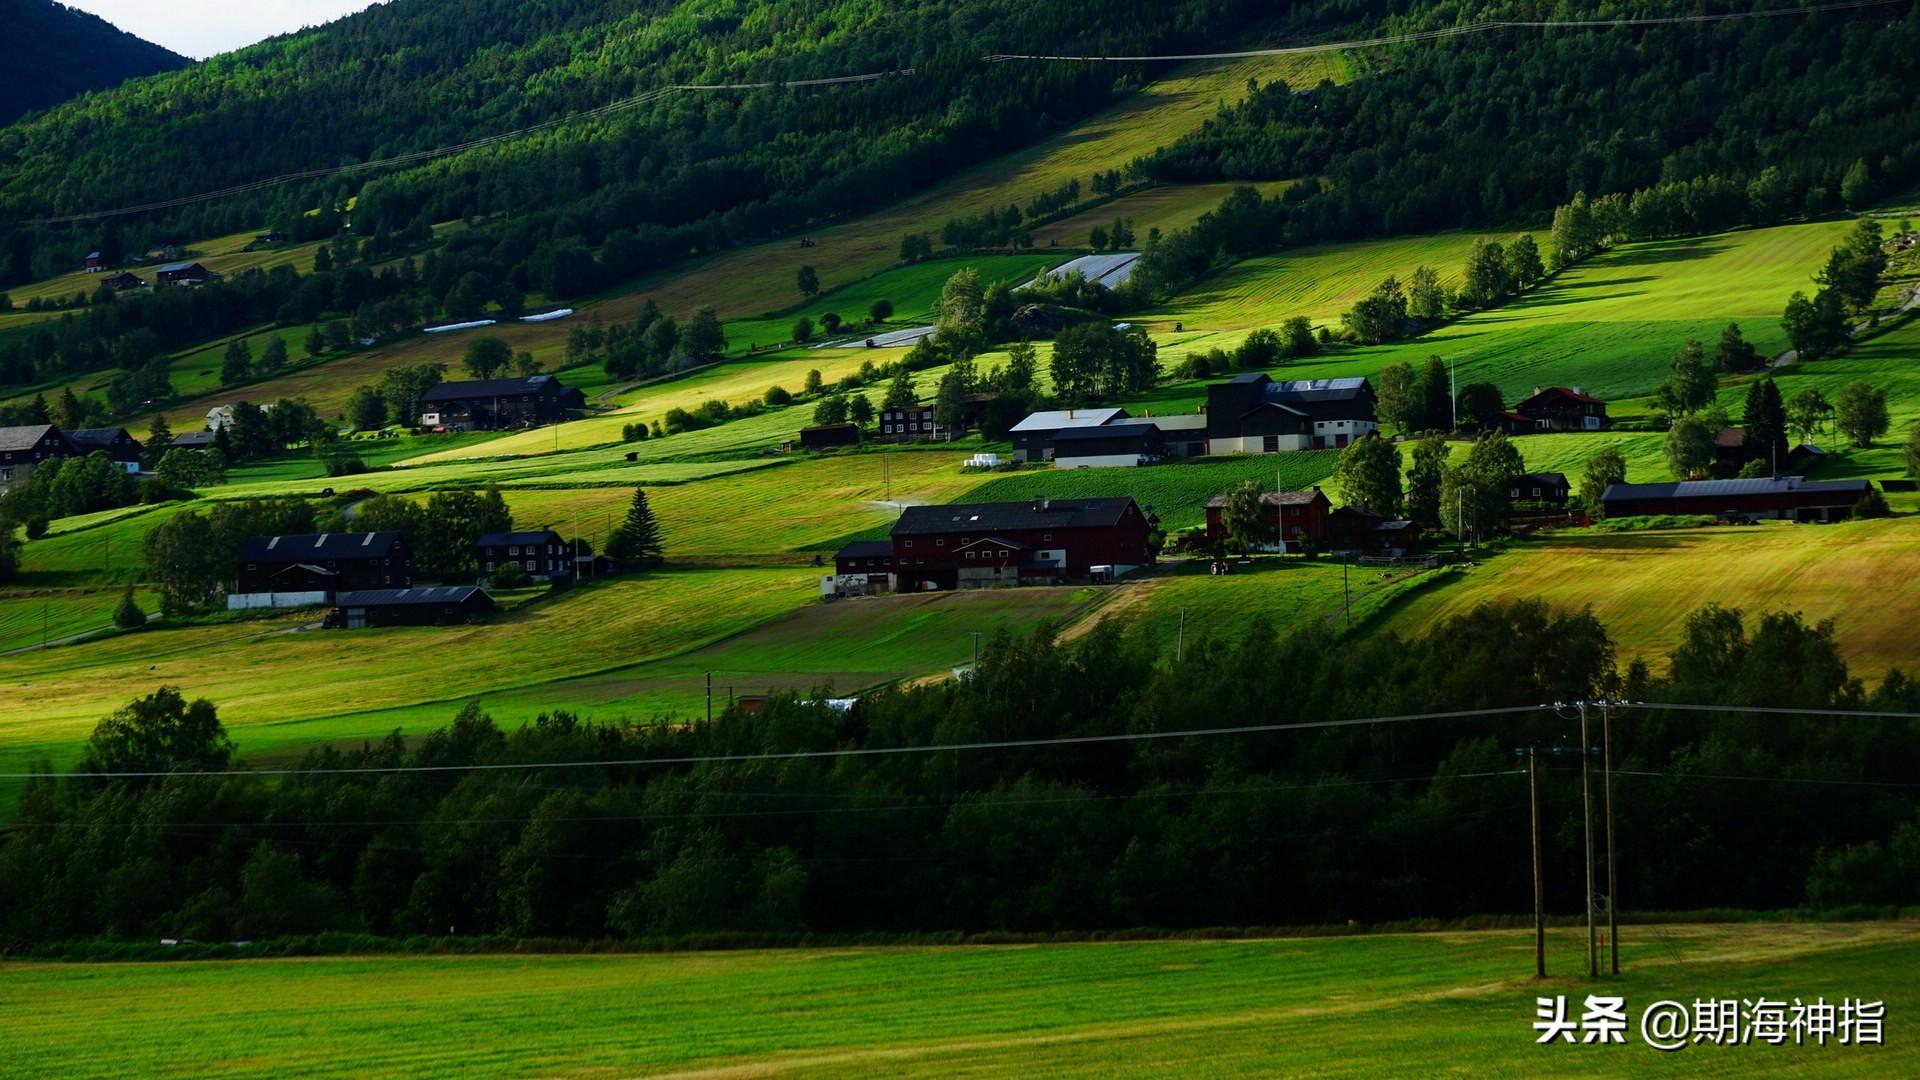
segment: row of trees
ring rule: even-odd
[[[506,729],[472,706],[428,736],[311,751],[298,771],[270,782],[246,774],[214,705],[163,687],[107,717],[91,736],[76,775],[31,782],[0,845],[0,938],[34,944],[95,937],[225,940],[338,930],[384,934],[657,937],[706,932],[1042,931],[1364,922],[1522,912],[1530,908],[1525,776],[1514,773],[1511,746],[1568,739],[1568,723],[1549,712],[1402,726],[1325,728],[1278,735],[1172,738],[1180,730],[1515,706],[1598,695],[1729,706],[1920,710],[1920,688],[1896,671],[1867,692],[1842,659],[1830,625],[1710,607],[1688,614],[1667,657],[1619,666],[1615,645],[1597,618],[1531,604],[1473,609],[1410,639],[1391,632],[1344,639],[1316,629],[1283,637],[1259,623],[1189,636],[1176,663],[1151,626],[1115,617],[1069,643],[1051,631],[989,637],[969,678],[881,690],[841,713],[800,694],[704,723],[631,723],[552,712]],[[1616,829],[1635,856],[1620,881],[1636,910],[1903,903],[1920,884],[1920,804],[1905,785],[1920,761],[1920,736],[1898,720],[1795,721],[1641,708],[1615,734]],[[1579,909],[1579,782],[1543,772],[1549,909]],[[1127,735],[1157,739],[970,753],[814,754],[1004,740]],[[1249,673],[1287,671],[1286,695]],[[636,757],[670,762],[646,768],[592,766]]]

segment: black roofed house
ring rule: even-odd
[[[823,595],[848,595],[890,592],[895,589],[893,542],[888,539],[852,541],[835,554],[835,576],[823,583]]]
[[[1053,465],[1056,469],[1100,467],[1131,467],[1159,461],[1165,455],[1165,436],[1153,422],[1116,422],[1094,427],[1068,428],[1055,433]]]
[[[586,408],[582,391],[566,387],[556,376],[543,374],[526,377],[444,382],[429,389],[421,398],[421,426],[430,429],[461,430],[493,430],[510,427],[543,425],[565,421]]]
[[[1117,497],[1019,502],[914,506],[906,508],[891,533],[895,575],[902,591],[1042,583],[1070,578],[1118,577],[1148,564],[1149,519],[1131,497]]]
[[[121,272],[105,278],[102,283],[118,292],[123,292],[147,286],[147,282],[131,272]]]
[[[1532,421],[1537,431],[1602,431],[1608,426],[1606,403],[1583,392],[1580,387],[1556,387],[1536,388],[1531,396],[1514,405],[1511,411]]]
[[[481,536],[475,543],[476,560],[482,575],[489,575],[508,563],[520,564],[530,575],[552,577],[572,576],[574,570],[574,557],[569,545],[559,533],[550,529],[533,531],[494,533]]]
[[[93,251],[84,256],[83,267],[86,273],[98,273],[104,271],[107,267],[102,252],[98,251]]]
[[[1806,522],[1844,520],[1872,485],[1866,480],[1811,482],[1800,476],[1609,485],[1601,500],[1609,518],[1656,515],[1714,515],[1726,517],[1774,518]]]
[[[913,405],[883,409],[878,416],[879,433],[878,442],[950,441],[960,433],[947,430],[936,422],[936,409],[930,405]]]
[[[162,285],[189,286],[222,280],[220,275],[206,268],[198,262],[177,262],[159,267],[155,273],[156,282]]]
[[[410,554],[399,532],[358,532],[251,537],[244,545],[239,558],[236,589],[228,597],[229,610],[326,604],[338,593],[377,588],[404,588],[411,585]]]
[[[1073,409],[1036,412],[1024,418],[1010,429],[1013,460],[1017,462],[1038,462],[1051,460],[1055,453],[1055,440],[1062,431],[1100,427],[1112,422],[1129,418],[1126,410],[1117,408]]]
[[[1343,448],[1355,440],[1378,429],[1374,390],[1364,377],[1277,382],[1262,373],[1252,373],[1208,387],[1207,428],[1209,453],[1267,453],[1309,449]]]
[[[26,482],[40,463],[79,456],[80,450],[71,439],[50,423],[20,426],[0,427],[0,494],[4,494],[13,484]]]
[[[333,610],[323,624],[329,628],[354,629],[397,626],[448,626],[473,622],[493,612],[496,606],[490,595],[478,586],[443,586],[433,587],[347,591],[335,595]]]
[[[137,474],[141,467],[142,444],[123,428],[93,428],[75,430],[67,434],[79,454],[88,455],[97,452],[105,452],[117,464],[130,474]]]
[[[1571,488],[1565,474],[1557,472],[1525,473],[1515,478],[1510,486],[1509,497],[1514,503],[1545,503],[1564,507],[1571,493]]]
[[[183,432],[174,435],[169,445],[169,449],[176,448],[200,450],[210,449],[216,445],[216,432],[209,430],[191,432]]]
[[[800,445],[803,449],[814,450],[860,445],[862,434],[860,425],[849,422],[818,425],[802,428],[800,432]]]
[[[1329,547],[1337,553],[1384,556],[1404,556],[1418,547],[1418,528],[1411,520],[1391,518],[1363,508],[1343,507],[1329,512],[1326,521]]]

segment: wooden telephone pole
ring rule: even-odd
[[[1617,913],[1618,909],[1613,815],[1610,722],[1611,703],[1604,700],[1600,704],[1602,723],[1603,785],[1608,925],[1608,936],[1611,970],[1614,975],[1620,974]]]
[[[1533,877],[1536,978],[1544,979],[1546,975],[1545,943],[1544,886],[1537,747],[1529,746],[1527,750],[1531,813],[1531,837]]]
[[[1590,978],[1598,977],[1598,951],[1595,900],[1595,854],[1594,850],[1590,739],[1588,719],[1588,703],[1583,699],[1578,705],[1580,719],[1581,741],[1583,821],[1585,844],[1585,866],[1588,974]]]

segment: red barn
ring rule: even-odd
[[[1255,546],[1257,550],[1274,551],[1283,537],[1287,552],[1299,553],[1304,541],[1324,546],[1327,539],[1327,517],[1331,509],[1330,501],[1318,486],[1308,491],[1268,492],[1262,494],[1261,502],[1267,516],[1266,543]],[[1206,503],[1206,536],[1210,544],[1226,543],[1226,531],[1222,517],[1227,496],[1216,495]]]
[[[1027,502],[908,507],[891,533],[895,571],[902,591],[983,587],[1093,577],[1096,570],[1117,577],[1148,564],[1147,542],[1152,523],[1131,497],[1119,497],[1052,501],[1043,497]]]

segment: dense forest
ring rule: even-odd
[[[1908,4],[1797,17],[1609,30],[1509,30],[1367,52],[1361,76],[1346,84],[1296,88],[1274,82],[1216,116],[1203,130],[1142,158],[1135,168],[1153,179],[1184,182],[1307,178],[1280,196],[1265,201],[1241,192],[1196,227],[1169,238],[1146,268],[1162,292],[1203,273],[1217,260],[1287,245],[1339,238],[1545,222],[1546,216],[1581,192],[1591,196],[1649,194],[1635,236],[1677,235],[1861,208],[1920,179],[1920,105],[1911,93],[1912,58],[1920,47],[1920,15]],[[1447,6],[1459,20],[1536,17],[1530,5],[1492,2]],[[1629,3],[1610,7],[1609,16],[1674,15],[1671,4]],[[1411,14],[1382,23],[1383,30],[1417,30],[1433,25],[1418,4]],[[1703,11],[1745,8],[1711,3]]]
[[[867,695],[846,712],[791,696],[695,723],[627,723],[555,714],[508,732],[471,706],[431,736],[312,752],[293,775],[259,778],[239,768],[214,704],[162,689],[101,722],[76,773],[33,780],[0,844],[0,946],[106,936],[224,940],[335,930],[385,934],[658,937],[717,931],[777,934],[1277,925],[1521,913],[1530,906],[1526,780],[1516,746],[1578,747],[1578,723],[1546,711],[1207,737],[1145,738],[1194,729],[1529,706],[1590,694],[1736,706],[1920,710],[1920,688],[1896,671],[1866,693],[1838,655],[1828,626],[1708,607],[1690,615],[1664,678],[1618,659],[1601,623],[1525,604],[1470,611],[1415,639],[1253,631],[1240,640],[1191,641],[1177,664],[1117,619],[1069,643],[1047,632],[991,640],[971,677]],[[1920,762],[1920,730],[1906,720],[1687,712],[1634,706],[1614,720],[1620,889],[1627,910],[1896,904],[1920,887],[1920,806],[1910,782]],[[1569,914],[1580,907],[1578,752],[1544,759],[1549,907]],[[1109,741],[915,753],[857,751],[1090,737]]]
[[[190,61],[166,49],[122,31],[93,15],[51,0],[0,0],[0,24],[7,28],[5,43],[0,45],[0,125],[11,123],[25,113],[54,106],[87,91],[114,87],[131,78],[182,68]]]

